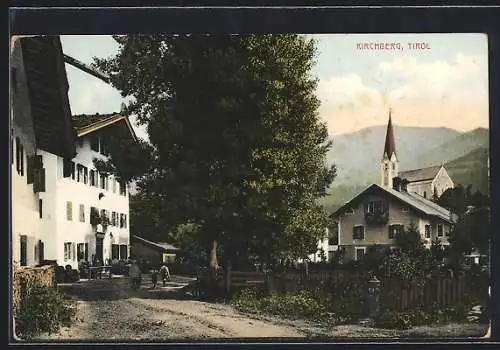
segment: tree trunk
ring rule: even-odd
[[[215,296],[216,291],[217,287],[217,272],[218,268],[217,257],[217,249],[218,243],[216,239],[213,239],[210,254],[210,275],[209,279],[210,281],[209,287],[211,296]]]

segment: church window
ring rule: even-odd
[[[392,166],[392,170],[395,171],[395,163],[393,163]]]
[[[427,198],[427,193],[425,190],[423,193],[423,197],[426,198]]]
[[[386,164],[388,163],[384,164],[384,170],[387,171],[388,169],[388,164]]]

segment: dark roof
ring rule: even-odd
[[[103,121],[111,117],[118,115],[120,113],[115,113],[101,114],[98,113],[94,114],[83,114],[73,115],[72,118],[74,127],[77,129],[83,128],[95,123]]]
[[[404,203],[419,212],[425,215],[439,218],[444,221],[452,223],[457,221],[458,217],[446,209],[429,200],[426,199],[415,193],[409,193],[404,191],[400,191],[387,187],[380,186],[376,184],[372,184],[366,188],[336,211],[330,215],[332,216],[336,216],[342,213],[353,203],[360,199],[366,194],[375,192],[384,193]]]
[[[24,68],[26,75],[32,115],[36,138],[37,148],[44,150],[56,155],[67,158],[73,158],[76,153],[75,136],[71,119],[71,113],[68,96],[68,82],[64,65],[62,47],[58,36],[39,36],[35,37],[24,37],[19,39],[22,51]]]
[[[383,156],[387,155],[388,158],[391,158],[392,154],[396,154],[396,150],[394,133],[392,124],[391,111],[389,111],[389,119],[387,127],[385,143],[384,148]]]
[[[127,116],[122,115],[119,113],[115,113],[101,114],[97,113],[95,114],[84,114],[74,115],[72,118],[75,129],[78,137],[85,135],[113,124],[121,121],[125,122],[134,140],[137,138],[131,124]]]
[[[134,238],[143,243],[149,246],[164,251],[162,252],[173,251],[177,251],[180,249],[168,243],[159,243],[150,241],[136,235],[133,235],[133,239]]]
[[[431,180],[435,178],[442,166],[433,166],[431,167],[423,168],[405,171],[403,171],[399,173],[399,177],[405,179],[409,182],[416,182],[420,181]]]

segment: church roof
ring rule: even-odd
[[[366,188],[336,211],[330,215],[332,216],[336,216],[342,213],[353,203],[361,199],[366,194],[375,192],[380,193],[384,193],[404,203],[424,215],[435,217],[450,223],[456,222],[457,216],[446,209],[427,199],[426,199],[415,193],[409,193],[405,191],[398,191],[390,187],[380,186],[376,184],[372,184]]]
[[[391,158],[392,154],[396,154],[396,150],[394,133],[392,124],[391,111],[389,111],[389,119],[387,127],[386,137],[383,155],[387,155],[388,158]]]
[[[399,173],[399,177],[405,179],[409,182],[414,182],[430,180],[434,179],[437,175],[439,171],[441,168],[441,166],[434,166],[430,167],[410,170],[406,171],[402,171]]]

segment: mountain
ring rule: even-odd
[[[379,181],[379,165],[382,154],[387,125],[380,125],[362,129],[354,133],[332,136],[333,145],[327,156],[327,163],[337,165],[337,177],[334,185],[355,185],[368,184]],[[400,163],[400,170],[418,168],[417,156],[435,148],[458,137],[460,133],[454,130],[447,128],[406,127],[394,126],[394,130],[396,141],[396,150]]]
[[[478,128],[468,132],[461,134],[449,141],[435,147],[426,152],[423,152],[418,158],[418,164],[422,167],[430,166],[438,164],[442,162],[449,162],[453,160],[464,156],[468,154],[473,150],[480,148],[489,148],[489,130],[484,128]]]
[[[480,147],[464,156],[447,163],[445,165],[449,175],[456,185],[461,184],[465,187],[470,184],[472,185],[472,192],[478,190],[484,194],[489,194],[489,180],[488,159],[489,155],[488,148]]]
[[[488,185],[488,173],[487,164],[489,144],[489,129],[480,128],[464,133],[448,128],[406,127],[394,126],[397,153],[400,171],[435,165],[444,163],[454,183],[466,186],[471,183],[474,190],[478,189],[483,193],[487,193]],[[379,165],[382,154],[386,130],[386,125],[365,128],[354,133],[332,136],[333,145],[327,155],[327,163],[336,165],[338,174],[330,188],[330,194],[319,201],[328,212],[332,212],[368,185],[374,183],[379,183],[380,171]]]

